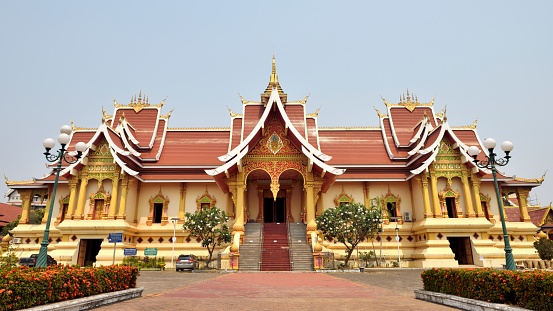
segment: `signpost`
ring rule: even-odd
[[[118,242],[122,242],[123,233],[109,233],[108,236],[108,242],[110,243],[114,243],[114,248],[112,261],[112,265],[114,264],[115,258],[116,249],[116,245]]]
[[[135,248],[125,248],[124,251],[124,256],[136,256],[137,254],[137,249]]]
[[[156,248],[145,248],[144,251],[144,256],[157,256],[157,253],[158,249]]]

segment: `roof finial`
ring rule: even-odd
[[[274,88],[278,82],[278,77],[276,73],[276,61],[275,56],[273,53],[272,60],[272,71],[270,79],[270,83],[271,83]]]

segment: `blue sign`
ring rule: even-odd
[[[123,233],[109,233],[108,236],[108,242],[111,243],[115,243],[122,242]]]
[[[137,249],[135,248],[125,248],[124,251],[124,256],[136,256],[137,252]]]

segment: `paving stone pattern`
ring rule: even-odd
[[[124,311],[137,310],[159,311],[164,310],[329,310],[437,310],[457,310],[449,307],[415,299],[414,289],[422,289],[421,270],[406,269],[399,271],[389,270],[381,270],[362,273],[356,272],[330,273],[300,272],[205,273],[195,272],[145,271],[139,276],[137,285],[145,288],[142,297],[95,309]]]

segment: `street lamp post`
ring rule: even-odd
[[[516,266],[514,260],[506,227],[503,206],[496,176],[496,166],[504,166],[508,163],[511,156],[509,155],[513,148],[512,142],[506,141],[501,144],[501,148],[505,153],[505,158],[496,158],[496,154],[493,152],[497,142],[491,138],[486,138],[484,141],[484,147],[488,149],[489,156],[486,156],[486,161],[480,161],[476,158],[480,152],[479,148],[475,146],[469,147],[467,151],[469,155],[473,157],[475,165],[481,168],[491,169],[493,177],[495,190],[499,209],[503,233],[504,247],[506,262],[506,269],[511,270],[516,270]]]
[[[401,268],[400,250],[400,241],[399,234],[398,221],[396,218],[396,225],[395,227],[396,237],[398,252],[398,267]]]
[[[75,147],[77,152],[77,155],[70,155],[65,148],[68,143],[70,142],[72,129],[69,125],[65,125],[60,128],[60,134],[57,141],[61,144],[61,148],[57,152],[57,154],[51,154],[50,151],[55,145],[55,141],[51,138],[44,139],[43,145],[46,151],[42,154],[44,154],[48,162],[54,162],[58,161],[56,168],[56,174],[48,211],[47,221],[36,264],[37,267],[47,267],[47,251],[49,243],[49,231],[53,209],[59,177],[60,172],[64,161],[67,163],[72,164],[76,163],[88,146],[82,142],[77,143]]]
[[[171,263],[171,267],[174,268],[175,268],[174,263],[174,248],[176,237],[176,223],[181,219],[177,217],[174,217],[170,219],[173,224],[174,228],[174,233],[172,239],[172,250]]]

